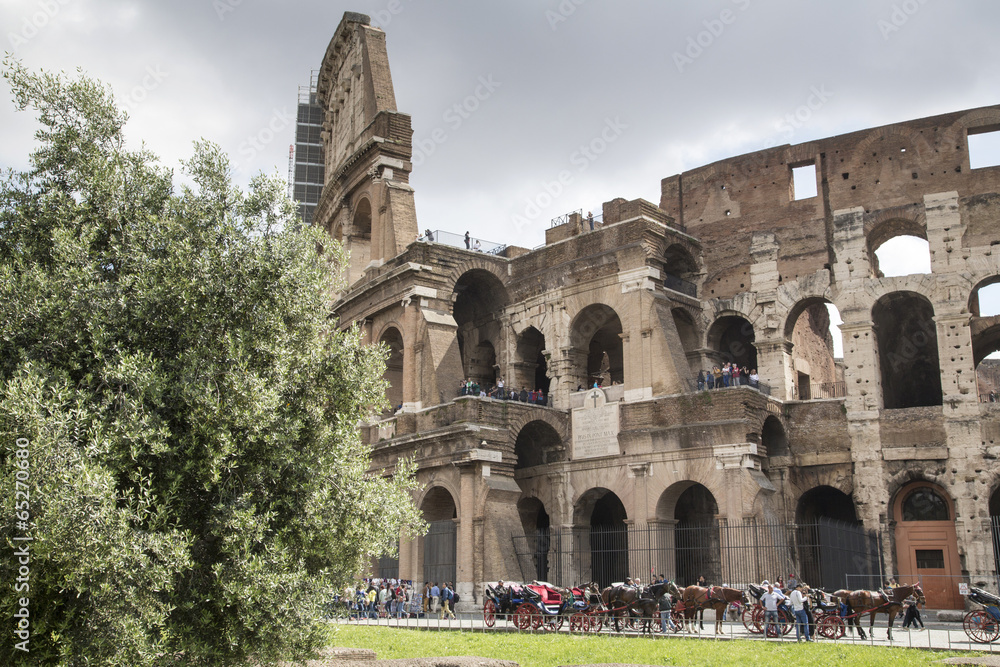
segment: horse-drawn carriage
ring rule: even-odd
[[[600,619],[594,619],[592,604],[587,591],[579,588],[563,589],[544,582],[536,582],[527,585],[499,583],[485,586],[484,623],[489,627],[493,627],[498,617],[509,618],[516,628],[521,630],[542,628],[553,631],[560,630],[567,616],[570,620],[570,629],[576,631],[599,631],[601,627]]]
[[[982,606],[982,608],[968,612],[963,619],[963,627],[969,638],[978,643],[990,643],[1000,638],[1000,597],[978,588],[970,587],[968,599]]]
[[[762,587],[751,584],[748,587],[748,596],[755,602],[744,606],[741,617],[744,627],[752,634],[765,634],[765,608],[761,601],[761,597],[767,591]],[[784,604],[779,606],[777,617],[777,624],[772,623],[766,628],[768,637],[776,637],[788,634],[791,630],[795,622],[794,617]]]

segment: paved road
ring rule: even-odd
[[[866,636],[865,641],[850,633],[835,642],[872,645],[960,650],[974,650],[1000,654],[1000,641],[989,644],[980,644],[972,642],[958,623],[932,623],[923,631],[907,631],[902,629],[897,621],[893,631],[893,642],[887,641],[885,619],[880,619],[875,626],[874,638],[869,636],[867,623],[863,624]],[[459,613],[456,619],[425,618],[338,620],[332,622],[378,626],[420,629],[491,632],[518,631],[510,622],[498,618],[495,627],[487,628],[480,614]],[[787,635],[779,639],[765,639],[760,635],[750,634],[740,622],[724,622],[722,635],[714,634],[714,623],[706,619],[704,630],[699,633],[683,633],[663,635],[657,633],[653,636],[668,641],[672,638],[685,637],[714,640],[748,639],[758,641],[796,642],[794,629]],[[568,622],[563,624],[561,632],[569,632]],[[535,632],[544,634],[551,631],[540,629]],[[626,635],[637,636],[636,632],[625,632]],[[832,641],[821,637],[818,641],[827,642]],[[601,631],[607,633],[612,631],[606,628]]]

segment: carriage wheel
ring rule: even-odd
[[[791,612],[784,610],[779,610],[778,615],[778,621],[782,636],[783,635],[787,635],[793,628],[795,624],[795,619]]]
[[[533,625],[533,617],[537,610],[534,606],[529,603],[522,603],[514,609],[512,620],[515,626],[520,630],[526,630]]]
[[[595,633],[600,633],[603,628],[604,624],[604,617],[601,615],[589,615],[589,631]]]
[[[569,628],[571,632],[587,632],[587,618],[585,614],[577,612],[571,615]]]
[[[755,605],[751,606],[748,605],[743,608],[741,619],[744,626],[750,633],[756,634],[760,634],[761,630],[759,625],[755,618],[759,607]]]
[[[963,620],[963,627],[967,635],[974,641],[978,643],[989,643],[997,639],[1000,634],[1000,624],[993,620],[988,613],[983,610],[978,610],[966,614]]]
[[[835,611],[821,615],[816,621],[817,631],[823,637],[833,640],[842,638],[845,634],[845,625],[843,620]]]
[[[764,619],[764,609],[761,605],[754,608],[752,619],[753,633],[756,634],[761,634],[765,631],[763,625]]]
[[[542,625],[547,630],[552,631],[556,631],[560,630],[564,622],[564,617],[561,613],[557,615],[548,617],[542,617],[543,621]]]
[[[483,613],[484,623],[487,627],[494,627],[496,620],[496,606],[493,600],[487,600],[484,605]]]

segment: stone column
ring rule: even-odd
[[[474,576],[475,569],[474,528],[476,511],[475,498],[477,476],[481,475],[480,464],[470,462],[458,464],[460,471],[459,506],[456,536],[456,589],[462,599],[473,600]]]

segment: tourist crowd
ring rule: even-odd
[[[709,370],[699,370],[697,381],[698,390],[743,386],[749,386],[753,388],[758,388],[759,382],[759,376],[756,369],[749,369],[745,366],[726,362],[722,367],[716,366]]]
[[[412,581],[406,580],[372,578],[344,588],[335,599],[335,603],[344,611],[349,618],[423,618],[431,614],[438,614],[440,618],[455,618],[454,607],[459,601],[459,595],[455,592],[453,583],[424,582],[423,588],[415,588]]]
[[[460,383],[459,390],[459,396],[470,396],[487,397],[502,400],[516,401],[540,405],[548,405],[549,398],[543,389],[537,389],[529,390],[523,386],[520,390],[505,387],[504,381],[501,377],[495,384],[487,389],[478,382],[468,379]]]

